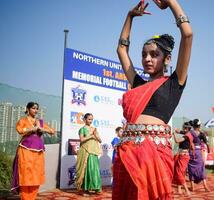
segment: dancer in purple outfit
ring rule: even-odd
[[[203,136],[200,131],[200,129],[201,123],[199,119],[194,119],[192,122],[193,129],[190,131],[193,137],[193,141],[195,149],[194,151],[190,151],[190,158],[189,162],[188,167],[189,178],[191,182],[191,190],[193,191],[195,190],[194,185],[194,183],[198,183],[202,181],[205,189],[205,191],[210,191],[209,187],[207,185],[206,178],[204,161],[203,160],[201,150],[201,141],[202,139],[205,143],[206,142],[203,138]]]

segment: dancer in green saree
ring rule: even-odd
[[[98,157],[101,153],[101,149],[100,146],[101,140],[98,134],[97,129],[91,126],[93,119],[93,115],[90,113],[86,113],[84,116],[85,125],[79,130],[80,144],[80,148],[77,154],[76,173],[76,177],[77,175],[76,181],[77,189],[79,190],[83,190],[84,194],[97,193],[101,192],[101,180],[99,168],[99,161]]]

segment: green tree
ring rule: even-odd
[[[10,156],[4,152],[0,151],[0,189],[10,189],[11,185],[12,169],[12,164],[13,160],[11,156]]]

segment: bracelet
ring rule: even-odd
[[[122,45],[127,46],[127,48],[130,44],[130,41],[127,39],[120,38],[119,40],[119,44]]]
[[[177,27],[180,27],[181,24],[186,22],[189,23],[190,23],[190,22],[187,16],[183,15],[180,15],[177,19],[176,21]]]

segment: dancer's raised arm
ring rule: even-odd
[[[186,80],[188,67],[190,59],[192,43],[193,34],[188,17],[185,14],[183,10],[177,1],[178,0],[163,0],[161,1],[168,5],[174,15],[176,22],[176,24],[180,30],[181,34],[181,37],[179,50],[177,62],[176,66],[176,70],[178,78],[179,84],[182,85],[184,84]]]
[[[136,71],[135,71],[131,60],[129,56],[129,49],[130,39],[129,41],[132,24],[133,18],[137,16],[143,16],[143,14],[150,14],[149,12],[145,11],[145,10],[148,5],[148,3],[144,5],[144,1],[141,1],[140,3],[131,10],[128,13],[124,24],[120,35],[117,51],[118,55],[119,58],[125,74],[128,81],[131,85],[133,85],[133,81],[136,74]]]

